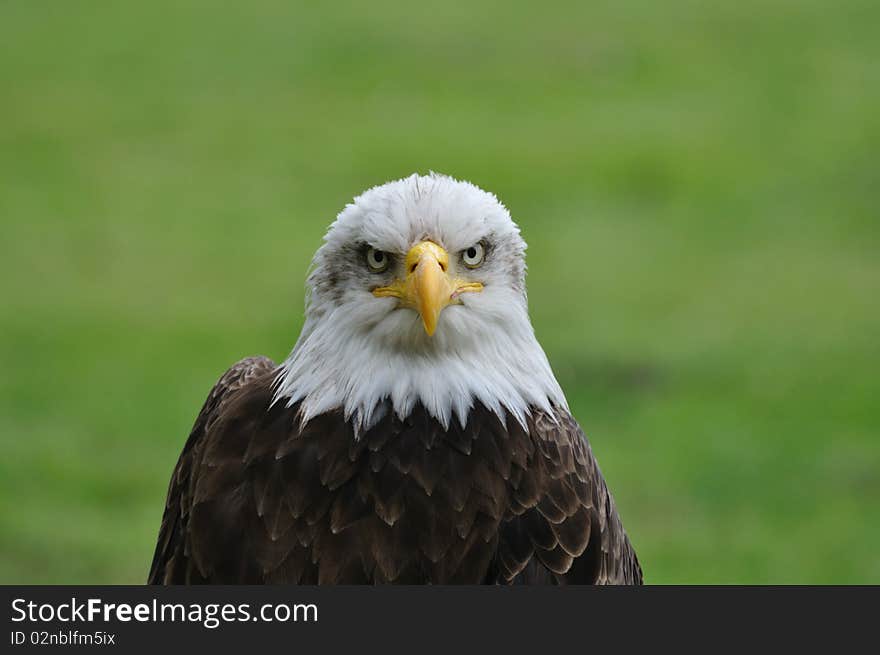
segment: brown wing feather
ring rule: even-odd
[[[390,412],[358,440],[339,410],[318,416],[301,428],[296,408],[271,403],[275,365],[263,357],[241,361],[223,376],[207,399],[173,473],[149,582],[161,584],[202,583],[604,583],[641,582],[641,571],[590,449],[577,424],[567,414],[558,421],[536,412],[525,428],[510,418],[505,422],[480,404],[473,408],[466,426],[455,424],[445,431],[420,405],[403,421]]]
[[[243,359],[228,369],[211,390],[193,426],[170,480],[165,508],[148,580],[150,584],[174,584],[204,581],[204,575],[194,565],[188,541],[190,514],[195,496],[197,476],[192,475],[202,457],[207,435],[212,432],[232,397],[239,391],[259,377],[271,374],[276,368],[276,364],[266,357],[257,356]]]
[[[642,572],[636,555],[623,528],[612,498],[584,434],[570,415],[560,412],[558,418],[537,412],[530,421],[529,432],[536,447],[514,490],[515,508],[528,508],[520,513],[512,512],[502,529],[499,563],[499,577],[504,581],[520,584],[554,582],[558,584],[642,584]]]

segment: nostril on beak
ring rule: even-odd
[[[411,274],[421,265],[422,261],[421,259],[409,265],[408,274]],[[438,260],[434,260],[443,272],[446,272],[447,268],[447,263],[443,261]]]

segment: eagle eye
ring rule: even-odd
[[[483,263],[485,256],[485,248],[482,243],[478,243],[462,251],[461,255],[463,263],[469,268],[477,268]]]
[[[366,262],[371,271],[376,272],[382,272],[386,270],[390,264],[390,256],[385,252],[371,247],[366,250]]]

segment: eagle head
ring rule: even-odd
[[[402,420],[419,404],[446,427],[454,415],[463,425],[474,403],[479,402],[503,417],[508,412],[522,423],[533,407],[548,411],[567,405],[529,321],[525,283],[525,242],[506,208],[491,194],[472,184],[434,173],[427,176],[412,176],[369,189],[344,208],[330,227],[314,258],[307,284],[306,320],[298,342],[282,366],[277,381],[276,400],[284,398],[289,405],[299,402],[302,421],[341,407],[360,433],[392,409]]]

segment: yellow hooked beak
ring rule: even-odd
[[[377,297],[394,297],[400,299],[402,306],[416,309],[420,314],[426,333],[430,336],[434,335],[441,311],[450,304],[460,303],[458,296],[465,292],[480,292],[484,286],[480,283],[451,278],[449,271],[449,256],[445,249],[431,241],[422,241],[413,247],[407,254],[405,260],[405,280],[396,280],[392,285],[375,289],[372,293]]]

